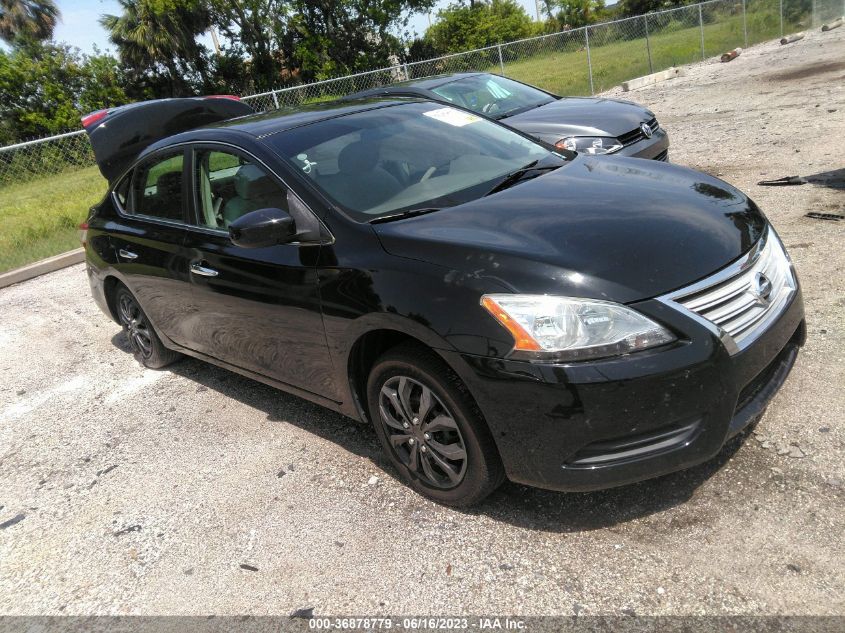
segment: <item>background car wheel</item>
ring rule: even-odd
[[[182,355],[165,347],[155,332],[147,317],[134,297],[126,287],[119,287],[116,293],[115,300],[115,306],[118,319],[127,336],[131,350],[138,361],[148,368],[157,369],[167,366],[180,358]]]
[[[457,506],[468,506],[479,502],[496,489],[504,479],[504,471],[494,443],[486,424],[464,385],[445,363],[431,352],[417,345],[401,345],[387,352],[377,360],[369,376],[367,392],[369,410],[378,436],[387,455],[395,467],[415,490],[440,503]]]

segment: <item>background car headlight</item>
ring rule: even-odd
[[[611,153],[620,149],[624,146],[615,138],[611,137],[569,137],[559,140],[555,145],[556,147],[576,152],[594,155]]]
[[[567,361],[583,360],[618,355],[647,349],[674,341],[675,337],[663,327],[645,316],[623,305],[605,301],[543,295],[489,294],[481,297],[481,304],[514,336],[515,344],[511,356],[530,360]]]

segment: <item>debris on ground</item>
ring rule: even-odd
[[[726,63],[724,62],[729,62],[736,58],[742,53],[742,49],[738,47],[721,55],[721,62]]]
[[[804,216],[809,218],[814,219],[830,221],[839,221],[845,219],[845,215],[827,213],[815,212],[809,212]]]
[[[803,39],[805,36],[805,32],[797,32],[799,33],[792,34],[788,36],[781,38],[780,43],[782,45],[788,44]]]
[[[0,529],[5,529],[14,525],[22,521],[26,516],[25,514],[19,514],[14,517],[0,524]]]

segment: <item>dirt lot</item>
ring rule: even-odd
[[[652,106],[673,137],[672,160],[716,174],[752,194],[777,227],[794,258],[804,289],[810,338],[793,373],[752,436],[730,444],[715,461],[693,470],[622,489],[590,494],[558,494],[507,484],[476,512],[460,512],[433,505],[400,484],[388,470],[372,431],[303,401],[198,361],[184,361],[162,372],[142,370],[128,353],[118,329],[91,302],[81,265],[0,291],[0,610],[4,614],[235,614],[284,614],[310,607],[318,614],[730,614],[844,614],[845,437],[845,222],[808,219],[806,212],[843,213],[843,190],[817,185],[765,189],[757,180],[798,174],[806,176],[845,168],[845,28],[782,47],[773,42],[754,48],[727,65],[711,61],[690,68],[688,77],[624,95]]]

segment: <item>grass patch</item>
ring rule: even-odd
[[[58,174],[19,184],[7,185],[0,189],[0,273],[8,270],[79,247],[78,226],[87,217],[88,209],[102,199],[108,186],[96,166]]]
[[[599,92],[617,85],[623,81],[676,66],[702,60],[701,31],[699,25],[689,26],[678,23],[667,26],[649,37],[648,48],[644,37],[601,44],[602,29],[596,29],[596,35],[591,37],[591,57],[594,91]],[[582,46],[577,50],[558,52],[546,52],[505,63],[505,75],[562,95],[589,95],[590,87],[586,48]],[[711,57],[744,44],[742,17],[738,15],[728,17],[720,16],[717,22],[703,25],[705,57]],[[765,12],[748,12],[747,23],[749,45],[780,36],[780,25],[777,13]],[[499,66],[492,66],[487,71],[499,73]],[[649,47],[652,63],[649,67]]]

